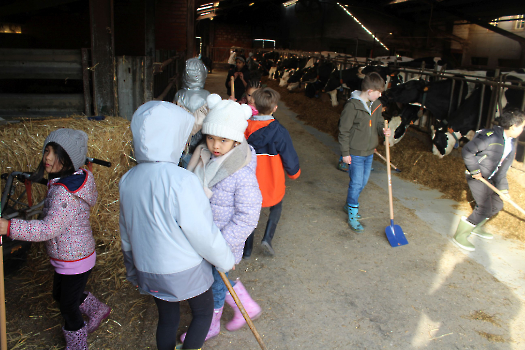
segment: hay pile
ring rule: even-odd
[[[391,162],[403,171],[395,174],[412,182],[438,190],[443,193],[443,197],[459,202],[458,208],[469,211],[474,203],[466,182],[464,173],[465,169],[459,150],[454,150],[452,154],[440,159],[432,154],[430,135],[410,128],[403,139],[391,149]],[[344,106],[341,104],[335,108],[326,100],[305,97],[304,90],[289,92],[286,88],[278,87],[278,81],[263,78],[263,83],[276,90],[281,94],[281,100],[298,115],[297,118],[321,131],[331,135],[337,140],[339,117]],[[521,213],[511,205],[506,203],[503,210],[494,218],[490,220],[488,225],[495,227],[506,237],[525,241],[525,219]],[[509,170],[507,176],[512,198],[520,207],[525,208],[525,172],[518,170],[521,166],[515,166]],[[376,149],[385,156],[386,152],[383,145],[379,145]],[[337,162],[334,158],[334,168]]]
[[[16,171],[24,171],[31,172],[36,169],[42,158],[42,152],[43,142],[49,133],[59,128],[71,128],[85,131],[88,135],[88,156],[111,162],[110,168],[94,164],[93,171],[99,195],[97,203],[92,209],[91,216],[91,224],[97,245],[97,255],[96,273],[98,281],[107,285],[113,291],[119,289],[125,279],[125,268],[123,264],[119,231],[119,201],[118,184],[122,175],[130,169],[135,163],[130,157],[132,148],[131,143],[132,137],[129,121],[116,117],[108,117],[102,121],[88,121],[85,117],[75,116],[70,118],[58,119],[42,119],[25,121],[0,127],[0,173]],[[52,273],[42,273],[42,267],[49,265],[47,255],[43,249],[43,244],[34,244],[28,259],[28,263],[22,274],[32,274],[31,279],[38,284],[47,283],[52,277]],[[43,199],[45,195],[46,187],[38,184],[33,184],[33,195],[35,203]]]

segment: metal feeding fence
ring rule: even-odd
[[[481,128],[489,128],[493,126],[497,115],[504,109],[503,98],[506,92],[510,90],[516,95],[521,96],[519,108],[525,112],[525,74],[513,74],[496,69],[493,77],[481,76],[471,74],[467,71],[446,71],[446,65],[439,68],[427,69],[423,61],[420,68],[399,67],[396,61],[388,66],[396,74],[404,74],[405,82],[412,79],[422,79],[426,81],[451,80],[452,84],[448,106],[447,117],[464,103],[466,99],[458,99],[457,105],[453,106],[454,96],[459,91],[458,96],[462,96],[468,84],[480,84],[482,89],[477,122],[477,131]],[[361,66],[381,65],[374,59],[363,57],[354,57],[350,55],[333,53],[328,56],[325,52],[309,52],[293,50],[258,50],[258,52],[268,52],[275,51],[279,53],[281,60],[294,56],[299,58],[306,57],[319,58],[323,55],[325,61],[330,61],[341,70]],[[525,157],[525,135],[522,135],[518,141],[517,160],[523,162]],[[423,131],[429,132],[432,121],[430,118],[420,123],[418,127]],[[348,98],[349,93],[348,89],[342,89],[337,92],[344,98]],[[487,115],[486,122],[482,126],[482,116],[485,111]],[[482,109],[489,98],[488,111]],[[521,75],[517,80],[515,75]]]

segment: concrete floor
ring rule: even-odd
[[[454,209],[454,201],[442,199],[439,192],[393,177],[395,223],[402,227],[409,242],[407,246],[392,249],[385,238],[384,229],[389,223],[386,171],[384,163],[375,161],[370,181],[362,195],[361,205],[365,232],[357,235],[349,229],[342,210],[348,179],[346,174],[335,169],[338,156],[338,146],[331,136],[321,133],[297,120],[294,113],[281,102],[275,116],[290,132],[301,161],[302,174],[298,181],[288,181],[283,214],[275,240],[277,256],[271,260],[256,252],[253,261],[242,262],[233,274],[251,282],[255,292],[259,294],[262,302],[271,313],[257,322],[272,348],[281,349],[351,348],[442,349],[523,349],[525,286],[524,278],[525,264],[523,253],[525,245],[520,242],[502,239],[498,234],[493,241],[472,238],[477,251],[468,253],[456,247],[451,239],[461,215],[470,214]],[[266,294],[271,292],[265,281],[274,280],[282,270],[295,277],[278,281],[291,285],[296,292],[274,299]],[[208,76],[206,88],[226,98],[224,83],[227,72],[216,72]],[[485,328],[491,323],[467,320],[481,311],[497,318],[500,325],[490,331]],[[268,214],[263,210],[255,239],[261,239]],[[223,340],[219,337],[206,343],[217,349],[226,348]],[[289,324],[278,317],[284,311],[304,317],[304,322],[281,315]],[[225,332],[227,340],[233,344],[235,333]],[[275,330],[274,323],[281,325],[276,335],[267,331]],[[497,342],[489,335],[501,335]],[[346,301],[339,303],[330,302],[341,298]],[[267,305],[272,298],[278,305]],[[355,274],[362,275],[352,283]],[[301,267],[297,259],[308,265]],[[312,303],[312,294],[319,296]]]

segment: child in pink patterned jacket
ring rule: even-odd
[[[98,328],[102,320],[108,317],[111,309],[91,294],[83,291],[96,260],[95,243],[89,220],[90,208],[95,205],[98,196],[92,172],[79,168],[85,163],[87,151],[87,134],[82,131],[64,128],[51,132],[45,141],[42,160],[31,181],[38,181],[43,178],[44,172],[48,174],[48,190],[43,209],[45,217],[41,220],[28,221],[19,219],[0,219],[0,234],[17,240],[30,241],[44,241],[51,263],[55,269],[53,285],[53,298],[59,303],[61,313],[65,321],[63,330],[68,350],[87,349],[87,335]],[[87,324],[84,320],[82,314],[89,318]]]

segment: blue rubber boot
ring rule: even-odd
[[[357,216],[358,216],[358,206],[356,207],[349,206],[348,213],[348,223],[353,231],[358,232],[363,232],[364,230],[363,226],[359,223]]]
[[[344,212],[348,214],[349,207],[348,203],[346,203],[343,208]],[[361,216],[358,212],[357,217],[358,220],[361,219]]]

